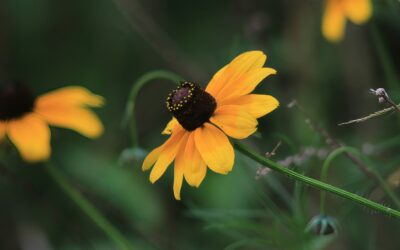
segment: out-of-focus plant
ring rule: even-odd
[[[19,83],[3,86],[0,90],[0,140],[7,136],[13,144],[15,144],[22,158],[29,163],[45,162],[44,165],[49,175],[70,198],[78,206],[90,217],[97,226],[101,229],[122,249],[132,249],[129,241],[84,197],[50,161],[50,130],[47,124],[72,129],[89,138],[98,138],[103,132],[103,126],[101,122],[94,113],[87,109],[89,107],[99,107],[103,105],[103,98],[93,94],[86,89],[81,87],[66,87],[43,95],[36,98],[26,86]]]

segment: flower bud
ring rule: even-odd
[[[121,165],[140,165],[141,163],[144,159],[147,153],[144,149],[137,147],[133,148],[127,148],[122,151],[119,157],[118,162]]]
[[[330,216],[324,215],[320,215],[313,217],[309,223],[306,228],[306,232],[312,232],[318,235],[325,235],[336,234],[338,230],[338,224],[336,219]]]

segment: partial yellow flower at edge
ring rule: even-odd
[[[91,138],[99,137],[103,132],[104,128],[96,114],[89,110],[89,107],[99,107],[103,105],[104,101],[102,97],[93,94],[86,89],[78,86],[73,86],[67,87],[53,91],[35,98],[26,87],[20,84],[11,84],[0,89],[0,95],[2,99],[0,103],[0,140],[7,136],[16,147],[24,160],[28,162],[35,162],[44,161],[49,158],[51,153],[50,140],[51,135],[49,125],[72,129],[85,136]]]
[[[84,88],[75,86],[73,87],[67,87],[50,92],[40,96],[38,98],[35,105],[35,111],[43,117],[49,124],[60,127],[71,129],[76,131],[84,136],[91,138],[96,138],[102,134],[104,129],[102,124],[97,115],[88,109],[87,107],[101,107],[104,103],[103,97],[93,94]]]
[[[233,168],[235,156],[233,147],[229,141],[229,137],[240,139],[245,138],[256,132],[258,123],[256,119],[271,112],[278,107],[279,103],[273,96],[250,94],[263,79],[276,73],[274,69],[263,67],[266,61],[266,55],[260,51],[249,51],[238,56],[227,65],[218,71],[211,80],[205,90],[191,82],[182,82],[177,89],[172,92],[167,100],[167,107],[174,116],[164,129],[162,134],[170,135],[166,142],[149,153],[141,166],[144,171],[152,169],[150,175],[150,180],[153,184],[163,175],[171,163],[174,162],[174,178],[173,191],[175,199],[180,200],[180,192],[184,179],[190,186],[199,187],[206,175],[207,169],[220,174],[228,174]]]
[[[338,42],[342,40],[344,36],[346,25],[347,19],[358,25],[362,24],[369,20],[372,14],[372,4],[371,0],[326,0],[325,2],[323,18],[322,23],[322,33],[326,39],[332,42]]]

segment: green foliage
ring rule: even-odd
[[[374,169],[386,186],[368,178],[343,154],[330,163],[327,182],[394,209],[400,193],[399,180],[393,177],[400,165],[399,148],[399,114],[394,112],[359,124],[338,127],[338,123],[364,116],[387,107],[367,93],[370,88],[384,87],[396,104],[400,102],[399,78],[400,4],[396,0],[374,1],[374,15],[368,24],[361,26],[348,23],[345,38],[340,44],[329,44],[320,34],[323,1],[159,1],[87,0],[41,1],[3,0],[0,4],[0,84],[21,79],[38,95],[66,85],[81,85],[106,98],[106,106],[97,111],[107,130],[101,139],[91,141],[73,132],[57,128],[52,129],[53,163],[73,187],[85,198],[137,249],[377,249],[398,250],[399,220],[361,207],[347,200],[326,195],[325,213],[337,219],[339,226],[337,235],[320,236],[304,232],[311,218],[319,214],[320,193],[299,182],[295,182],[273,172],[255,179],[260,164],[237,154],[233,172],[224,177],[208,171],[206,179],[198,189],[183,185],[181,202],[175,201],[172,192],[172,167],[154,186],[148,181],[148,174],[141,171],[140,155],[161,144],[167,138],[159,133],[171,117],[164,105],[167,94],[172,87],[169,79],[177,76],[154,79],[136,93],[136,105],[128,107],[128,116],[124,113],[133,83],[149,72],[162,69],[205,86],[214,73],[238,54],[247,50],[263,50],[268,56],[267,66],[277,69],[278,74],[265,80],[255,92],[272,94],[280,100],[280,108],[259,120],[259,133],[248,140],[254,149],[263,154],[272,150],[279,140],[283,143],[271,160],[278,162],[298,154],[307,147],[332,150],[325,142],[325,138],[309,127],[302,114],[285,106],[294,99],[301,102],[312,118],[337,139],[357,151],[359,156]],[[51,179],[42,164],[29,165],[20,161],[12,146],[6,142],[0,144],[0,194],[2,198],[0,209],[0,249],[32,249],[38,244],[38,249],[117,249],[116,245]],[[291,164],[288,168],[318,180],[328,156],[313,155],[304,159],[300,165]],[[136,119],[136,136],[120,124],[124,117]],[[135,151],[128,151],[132,146],[131,136],[135,136]],[[127,148],[124,160],[118,162],[121,153]]]

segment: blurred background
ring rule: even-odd
[[[395,0],[375,0],[373,17],[365,25],[359,26],[348,22],[344,41],[334,44],[326,41],[321,34],[323,0],[292,1],[240,0],[227,1],[95,0],[78,1],[24,0],[1,0],[0,5],[0,84],[21,80],[38,95],[66,85],[81,85],[106,98],[106,107],[96,110],[107,129],[99,140],[89,140],[72,131],[52,128],[53,162],[82,193],[139,249],[399,249],[400,221],[372,211],[331,195],[327,196],[326,213],[337,220],[337,232],[321,236],[304,230],[312,218],[319,215],[319,191],[267,170],[237,152],[234,170],[226,177],[209,172],[199,189],[191,188],[184,184],[182,191],[182,201],[175,201],[172,191],[172,166],[154,186],[148,181],[148,174],[141,171],[142,154],[161,144],[165,139],[160,133],[170,117],[165,106],[165,97],[176,86],[167,80],[155,80],[143,86],[136,101],[135,115],[138,129],[140,149],[132,150],[128,127],[121,126],[130,89],[139,77],[152,70],[168,70],[205,86],[214,73],[237,55],[248,50],[263,50],[268,56],[267,66],[277,69],[278,74],[265,80],[255,92],[272,94],[281,102],[280,107],[269,115],[260,119],[259,132],[245,141],[262,154],[272,151],[277,143],[282,143],[271,158],[295,170],[318,179],[325,159],[333,149],[322,135],[305,122],[310,118],[339,142],[360,150],[396,195],[400,194],[400,156],[399,115],[394,112],[354,125],[338,126],[338,123],[361,117],[387,107],[368,92],[370,88],[384,87],[394,102],[400,102],[400,2]],[[1,143],[0,150],[8,153],[0,162],[0,249],[119,249],[54,183],[40,164],[30,165],[22,162],[12,146]],[[396,206],[371,178],[366,177],[357,164],[342,155],[332,162],[329,172],[328,182],[391,207]],[[297,106],[290,109],[286,106],[295,98],[307,114],[302,113]]]

